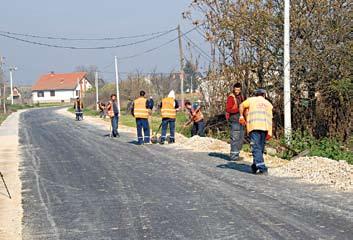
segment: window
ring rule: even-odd
[[[53,90],[50,91],[50,96],[53,97],[55,96],[55,91]]]
[[[44,91],[38,91],[37,93],[37,97],[44,97]]]
[[[79,96],[80,94],[80,90],[76,90],[76,96]]]

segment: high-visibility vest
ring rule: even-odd
[[[199,110],[195,112],[195,110],[191,110],[190,113],[192,121],[197,123],[198,122],[199,122],[204,119],[203,113],[202,112],[200,108]],[[193,116],[192,114],[194,113],[195,115]]]
[[[134,116],[135,118],[139,118],[148,119],[149,117],[149,111],[146,107],[147,99],[146,99],[142,97],[138,97],[134,102]]]
[[[114,117],[113,104],[113,102],[111,101],[109,101],[109,105],[107,109],[107,115],[112,118]]]
[[[247,117],[247,130],[249,133],[254,130],[258,130],[267,131],[268,135],[272,136],[272,121],[273,115],[272,111],[273,107],[271,103],[263,97],[259,96],[255,97],[251,97],[246,100],[249,101],[249,111]]]
[[[167,97],[162,100],[162,107],[161,112],[162,118],[168,118],[175,119],[176,117],[175,100],[172,98]]]

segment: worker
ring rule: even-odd
[[[188,127],[192,122],[193,124],[191,131],[191,135],[193,136],[198,135],[201,137],[204,137],[205,135],[204,131],[205,127],[204,117],[201,109],[201,105],[199,104],[196,108],[192,106],[191,102],[190,101],[186,101],[185,103],[185,107],[187,111],[189,116],[189,120],[184,124],[184,127]]]
[[[133,101],[129,96],[126,109],[126,115],[129,113],[131,113],[133,102]]]
[[[255,174],[258,170],[260,174],[267,174],[268,170],[265,165],[263,156],[266,140],[269,140],[272,136],[272,121],[273,115],[272,111],[273,107],[271,103],[266,99],[266,91],[263,89],[259,89],[255,91],[255,97],[252,97],[244,101],[240,106],[239,110],[240,114],[239,123],[247,126],[247,130],[249,134],[253,158],[253,163],[251,166],[252,172]],[[246,121],[244,115],[244,114],[248,108],[248,115]]]
[[[239,160],[240,155],[240,151],[242,148],[244,136],[244,127],[239,124],[239,116],[240,118],[239,109],[239,105],[243,102],[245,98],[242,94],[241,83],[234,83],[232,93],[228,96],[226,106],[226,118],[230,124],[230,143],[231,147],[230,154],[230,160],[235,161]]]
[[[78,121],[83,120],[83,104],[80,98],[78,97],[77,97],[75,102],[74,105],[75,112],[76,116],[76,120]]]
[[[179,104],[178,103],[175,99],[175,93],[172,89],[168,95],[169,96],[163,99],[162,98],[162,103],[160,105],[162,120],[162,133],[160,141],[160,144],[164,144],[166,139],[167,129],[169,125],[170,133],[170,138],[169,143],[175,143],[175,131],[176,113],[179,108]]]
[[[148,120],[151,114],[151,111],[153,107],[153,103],[145,98],[145,91],[140,91],[139,98],[135,99],[133,103],[131,111],[132,115],[135,117],[136,121],[137,132],[138,142],[139,145],[148,144],[150,143],[150,131],[149,122]],[[142,132],[143,129],[143,134]]]
[[[150,114],[152,114],[153,106],[154,108],[154,103],[153,96],[149,96],[151,97],[147,100],[150,107],[151,107],[150,109],[150,111],[151,109]]]
[[[104,103],[100,101],[96,104],[98,104],[99,111],[99,115],[101,119],[102,118],[105,119],[106,117],[106,107],[105,103]]]
[[[112,134],[111,136],[115,138],[120,136],[118,132],[119,113],[119,109],[117,101],[117,95],[112,93],[111,98],[106,107],[109,118],[110,116],[112,129]]]

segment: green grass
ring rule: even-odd
[[[324,157],[329,158],[335,160],[346,160],[349,164],[353,164],[353,151],[346,146],[341,142],[336,139],[330,138],[315,139],[314,137],[307,133],[293,132],[292,136],[291,145],[292,149],[299,153],[305,150],[309,150],[309,156],[313,156]],[[292,158],[294,153],[289,150],[285,149],[279,152],[278,157],[286,159]],[[285,144],[286,140],[284,138],[277,140],[271,140],[270,144],[275,147],[278,141],[282,144]]]
[[[4,120],[5,122],[5,119],[10,115],[8,114],[0,113],[0,126]]]

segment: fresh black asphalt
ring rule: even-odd
[[[255,176],[249,173],[249,166],[241,163],[229,163],[222,155],[214,153],[195,153],[158,145],[138,146],[133,143],[135,136],[128,133],[121,133],[121,138],[113,139],[103,136],[108,133],[102,128],[58,114],[56,108],[31,110],[21,114],[20,124],[21,168],[22,193],[24,214],[23,219],[23,240],[62,239],[68,240],[83,239],[87,240],[122,239],[319,239],[353,239],[353,193],[335,193],[321,190],[316,186],[300,184],[291,179],[262,176]]]

